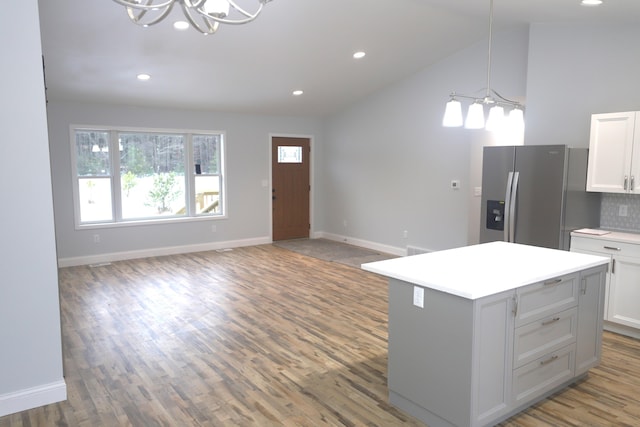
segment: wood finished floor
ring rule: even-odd
[[[0,427],[17,426],[421,426],[425,425],[387,404],[386,372],[387,356],[387,279],[348,266],[307,257],[270,245],[262,245],[225,252],[208,252],[119,262],[96,268],[85,266],[59,269],[64,361],[69,400],[0,418]],[[500,425],[509,426],[640,426],[640,341],[605,332],[602,365],[591,370],[588,378]]]

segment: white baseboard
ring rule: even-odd
[[[640,331],[637,329],[623,325],[618,324],[604,320],[604,324],[603,329],[612,332],[630,337],[637,339],[640,339]]]
[[[155,248],[133,251],[116,252],[78,257],[62,258],[57,259],[59,268],[73,266],[98,264],[133,259],[197,252],[258,245],[271,243],[271,237],[259,237],[261,238],[244,239],[240,240],[215,242],[200,244],[166,247]]]
[[[61,380],[56,382],[14,392],[0,395],[0,417],[11,414],[62,401],[67,400],[67,392],[65,380]]]
[[[406,256],[407,253],[406,249],[396,247],[388,245],[384,245],[378,243],[335,234],[323,232],[314,232],[311,238],[324,238],[330,240],[346,243],[380,252],[398,256]]]
[[[272,243],[271,237],[259,237],[256,238],[200,244],[177,246],[146,249],[142,250],[117,252],[77,257],[61,258],[57,259],[59,268],[75,266],[98,264],[133,259],[197,252],[266,244]],[[369,241],[331,233],[323,232],[313,232],[310,237],[313,238],[321,238],[350,244],[380,252],[398,256],[407,256],[407,248],[401,248]]]

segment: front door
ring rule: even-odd
[[[310,138],[272,137],[272,237],[273,241],[309,237],[310,221]]]

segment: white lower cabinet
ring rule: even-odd
[[[572,233],[571,251],[590,254],[594,254],[611,258],[606,280],[606,290],[604,314],[605,323],[604,328],[636,337],[640,336],[640,238],[626,233],[612,233],[601,236],[589,236]],[[638,239],[638,243],[632,243],[633,238]]]
[[[416,285],[396,279],[389,280],[389,351],[388,382],[390,403],[422,420],[431,427],[477,427],[494,425],[574,381],[600,362],[600,353],[606,264],[474,300],[459,297],[424,287],[424,308],[411,305]]]
[[[613,322],[633,328],[640,328],[640,248],[637,248],[638,254],[630,256],[619,255],[613,256],[613,263],[611,271],[610,289],[608,301],[607,320]]]

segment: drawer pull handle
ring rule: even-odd
[[[554,323],[560,320],[560,318],[559,317],[555,317],[555,318],[545,321],[541,323],[542,326],[546,326],[550,324]]]
[[[604,246],[604,249],[619,251],[621,251],[621,248],[608,246]]]
[[[555,279],[553,280],[545,281],[544,284],[544,286],[553,285],[557,284],[563,281],[561,280],[563,279]]]
[[[556,354],[548,359],[540,362],[540,365],[543,366],[550,363],[555,360],[559,358],[558,357]]]

